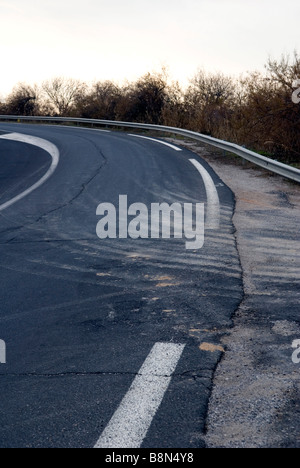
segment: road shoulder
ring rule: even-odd
[[[222,340],[226,352],[215,374],[214,385],[208,412],[206,441],[208,448],[219,447],[233,448],[300,447],[299,427],[300,415],[300,366],[292,363],[293,340],[300,339],[299,303],[300,257],[299,227],[300,219],[300,186],[242,162],[234,157],[196,143],[184,142],[185,146],[202,156],[234,193],[236,198],[236,208],[234,219],[237,243],[243,272],[244,298],[234,317],[234,326]]]

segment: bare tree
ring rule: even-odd
[[[220,73],[212,74],[207,73],[203,70],[199,70],[191,81],[185,95],[185,103],[186,111],[189,116],[190,126],[195,129],[203,133],[212,134],[215,136],[221,136],[219,132],[219,128],[224,125],[225,120],[228,119],[234,99],[235,91],[235,85],[231,77],[228,77]]]
[[[199,103],[203,105],[212,104],[220,105],[229,100],[233,96],[234,92],[234,88],[232,78],[226,76],[221,73],[211,74],[207,73],[203,70],[198,70],[197,74],[196,74],[192,80],[189,88],[189,92],[194,95],[194,99]]]
[[[167,84],[166,79],[163,73],[148,73],[136,81],[135,83],[130,83],[123,88],[122,98],[119,102],[116,110],[117,112],[117,118],[122,120],[160,124],[162,121],[162,113],[165,103],[167,95]]]
[[[78,113],[81,117],[108,120],[114,120],[116,116],[116,107],[122,94],[122,90],[114,82],[108,81],[98,82],[93,85],[89,92],[83,95],[78,101]]]
[[[180,86],[179,82],[173,82],[167,85],[165,100],[162,112],[163,124],[169,126],[185,128],[189,127],[184,99],[184,93]]]
[[[6,103],[6,107],[7,113],[14,115],[19,115],[30,116],[35,115],[38,111],[38,92],[37,87],[32,87],[23,83],[19,83],[13,90],[7,99]]]
[[[296,77],[300,77],[300,60],[296,53],[292,62],[289,56],[282,56],[280,60],[269,60],[267,65],[265,74],[257,72],[251,73],[239,82],[244,91],[242,100],[236,103],[234,117],[232,121],[232,129],[236,136],[237,142],[245,144],[252,149],[274,156],[278,159],[286,162],[299,164],[300,156],[300,142],[299,138],[300,126],[300,107],[292,102],[293,83]]]
[[[287,89],[289,93],[293,88],[293,83],[295,80],[300,78],[300,58],[299,54],[295,51],[292,60],[290,55],[282,55],[280,60],[269,58],[268,62],[266,66],[267,72],[270,80],[277,84],[279,87]]]
[[[71,112],[72,108],[85,92],[86,88],[85,84],[77,80],[70,79],[58,77],[49,81],[45,81],[42,85],[42,89],[44,93],[46,98],[49,102],[53,108],[54,112],[61,116],[67,116]]]
[[[41,87],[20,84],[14,88],[12,92],[4,102],[0,102],[0,113],[26,115],[49,115],[72,116],[113,120],[136,121],[187,128],[241,144],[258,151],[262,151],[286,162],[300,164],[300,106],[292,102],[293,84],[300,79],[300,55],[294,51],[294,56],[284,55],[279,60],[269,59],[264,72],[249,73],[237,80],[219,73],[212,74],[200,69],[190,81],[189,87],[183,90],[177,82],[170,83],[165,69],[158,73],[148,73],[134,82],[127,82],[121,87],[111,81],[97,82],[88,89],[85,83],[73,79],[57,78],[44,82]]]

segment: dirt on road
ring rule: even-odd
[[[279,447],[300,448],[300,365],[292,362],[293,342],[300,339],[300,186],[252,165],[234,156],[194,142],[185,141],[180,143],[198,154],[206,160],[235,195],[236,207],[233,221],[236,229],[236,238],[243,272],[244,298],[233,318],[233,326],[221,341],[225,351],[215,374],[214,385],[208,412],[206,442],[208,447],[241,448],[260,448]]]

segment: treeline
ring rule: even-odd
[[[210,74],[200,69],[190,81],[189,87],[183,90],[177,82],[170,83],[165,71],[158,73],[149,73],[134,82],[120,86],[111,81],[99,82],[89,86],[85,83],[71,79],[57,78],[45,82],[38,86],[18,84],[4,102],[0,103],[0,113],[5,115],[48,116],[72,116],[76,117],[149,123],[185,128],[243,145],[289,163],[300,164],[300,105],[292,101],[295,81],[300,79],[300,58],[296,52],[293,57],[284,56],[279,60],[269,60],[265,67],[265,73],[252,72],[238,80],[220,73]]]

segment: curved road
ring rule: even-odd
[[[219,339],[231,325],[231,318],[243,296],[241,272],[232,223],[235,197],[202,159],[185,149],[122,133],[64,127],[11,124],[0,124],[0,267],[1,285],[0,338],[6,342],[7,362],[0,365],[0,447],[92,447],[125,446],[157,448],[185,448],[204,447],[205,419],[214,370],[222,355]],[[185,239],[99,239],[96,234],[98,204],[109,203],[118,206],[120,195],[128,195],[128,205],[138,202],[150,207],[152,203],[205,203],[207,216],[213,210],[204,175],[207,170],[220,199],[220,225],[218,229],[206,229],[204,247],[200,250],[185,250]],[[59,162],[52,175],[28,195],[1,211],[1,206],[38,183],[51,167],[51,156],[45,150],[24,142],[9,140],[5,135],[12,133],[34,136],[49,142],[59,150]]]

